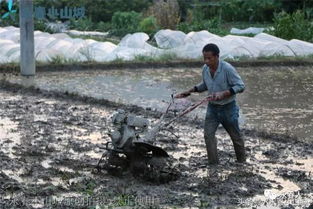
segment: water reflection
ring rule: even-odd
[[[237,68],[241,75],[247,86],[246,91],[238,96],[238,101],[241,107],[245,120],[245,126],[272,132],[282,133],[295,136],[309,140],[313,140],[311,137],[313,128],[313,70],[309,67],[285,67],[259,68]],[[144,107],[150,107],[164,110],[167,105],[166,101],[170,101],[170,96],[174,91],[178,92],[191,87],[201,81],[201,66],[196,69],[155,69],[137,70],[131,69],[107,71],[63,72],[38,73],[34,81],[26,81],[18,77],[13,77],[9,79],[14,82],[28,83],[47,90],[67,91],[73,93],[77,93],[88,96],[107,99],[128,104],[135,104]],[[206,107],[202,107],[193,113],[198,115],[202,119]],[[205,96],[205,93],[200,95],[193,95],[189,100],[196,101]]]

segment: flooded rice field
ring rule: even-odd
[[[305,140],[312,140],[313,126],[313,72],[312,67],[305,67],[276,67],[270,68],[266,67],[242,68],[237,69],[242,77],[247,87],[244,93],[238,96],[238,102],[241,107],[241,118],[242,126],[247,128],[270,133],[276,133],[286,135]],[[145,70],[141,69],[137,70],[133,69],[102,71],[98,70],[78,72],[62,72],[38,73],[35,79],[6,76],[9,81],[27,86],[34,86],[45,90],[66,92],[98,98],[125,104],[132,104],[147,108],[153,108],[163,112],[166,107],[168,102],[170,102],[170,94],[188,89],[201,81],[201,69],[188,68],[188,69],[167,68],[165,69],[149,69]],[[190,99],[179,102],[187,105],[200,99],[207,94],[203,93],[200,95],[194,95]],[[206,108],[205,106],[191,113],[191,116],[202,119]],[[179,104],[176,109],[180,109]]]
[[[115,208],[119,207],[156,208],[267,208],[313,208],[313,145],[312,141],[313,119],[312,95],[313,73],[309,67],[278,67],[273,69],[261,68],[248,69],[243,67],[238,69],[247,86],[246,91],[237,98],[242,110],[241,120],[244,131],[248,156],[248,164],[242,165],[235,163],[235,155],[230,138],[222,128],[217,133],[220,164],[216,166],[208,166],[201,122],[205,110],[205,106],[189,116],[197,121],[183,120],[173,124],[172,133],[165,131],[159,132],[157,144],[166,150],[172,158],[180,174],[178,179],[165,184],[158,184],[139,179],[128,173],[118,177],[97,171],[95,167],[103,152],[104,143],[110,140],[108,134],[112,126],[110,117],[118,108],[86,102],[74,101],[70,99],[16,89],[0,89],[0,208],[97,208]],[[33,79],[27,79],[14,76],[6,76],[7,82],[33,85],[45,90],[69,92],[102,98],[125,104],[135,104],[149,109],[135,113],[155,123],[159,119],[150,115],[149,108],[163,110],[166,106],[171,92],[185,89],[200,81],[200,69],[150,69],[148,70],[92,71],[88,72],[40,73]],[[196,95],[185,101],[187,104],[198,100],[206,94]],[[262,136],[253,133],[256,131],[263,131],[269,134]],[[273,139],[271,134],[281,134]],[[283,136],[292,136],[287,141]],[[131,105],[127,110],[132,111]]]

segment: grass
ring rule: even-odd
[[[128,61],[126,61],[121,58],[116,58],[115,60],[108,62],[103,62],[103,64],[113,64],[134,63],[154,63],[181,62],[179,61],[186,62],[193,62],[197,61],[202,62],[202,58],[196,59],[186,59],[178,58],[176,54],[172,53],[164,53],[159,56],[155,57],[140,55],[135,56],[134,60]],[[267,56],[265,56],[254,58],[244,56],[242,57],[237,57],[234,59],[224,59],[227,61],[232,61],[243,62],[252,61],[250,62],[257,61],[312,61],[313,59],[313,53],[312,55],[304,56],[291,57],[279,55]],[[68,60],[62,59],[57,57],[48,64],[78,64],[82,63],[95,64],[100,64],[99,62],[91,61],[84,62],[80,62],[73,60]]]
[[[312,62],[313,58],[313,54],[306,56],[295,56],[297,57],[283,56],[278,54],[278,55],[267,56],[263,56],[255,58],[245,57],[239,57],[234,61],[242,62],[245,61],[245,62],[248,61],[252,62],[255,61],[267,61],[271,62],[271,61],[275,62],[284,61],[301,61]],[[228,61],[233,61],[235,60],[229,60],[225,59]]]
[[[136,55],[134,61],[141,62],[153,62],[155,59],[153,57],[141,55],[137,55],[137,57]]]
[[[94,61],[92,52],[91,48],[87,47],[84,47],[80,49],[79,52],[80,54],[86,58],[87,62],[92,62]]]
[[[61,56],[57,55],[59,56],[52,57],[49,63],[52,64],[59,64],[68,63],[68,61],[65,57]]]
[[[186,59],[178,58],[175,54],[167,53],[157,57],[153,57],[141,55],[135,56],[135,59],[130,61],[126,61],[120,58],[116,58],[115,60],[108,62],[100,62],[90,61],[82,62],[75,60],[69,60],[59,56],[55,57],[48,63],[36,62],[36,66],[52,66],[50,67],[61,65],[99,65],[104,64],[102,65],[121,64],[134,64],[149,63],[153,64],[164,63],[171,63],[176,62],[174,63],[185,62],[202,62],[202,58],[196,59]],[[250,63],[263,61],[272,62],[312,62],[313,58],[313,54],[308,56],[288,57],[279,55],[269,56],[265,56],[256,58],[246,57],[238,57],[234,59],[225,59],[225,61],[238,62],[252,62]],[[19,70],[19,63],[8,63],[0,65],[0,73],[2,69]]]
[[[151,56],[139,55],[135,56],[135,60],[134,58],[133,62],[169,62],[178,60],[182,60],[178,58],[176,54],[172,53],[164,53],[160,55],[155,57]],[[185,58],[184,60],[186,60]],[[191,59],[190,61],[192,61]]]

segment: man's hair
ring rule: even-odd
[[[210,43],[206,45],[205,45],[202,51],[203,52],[212,52],[214,56],[218,56],[220,51],[219,50],[218,46],[216,44]]]

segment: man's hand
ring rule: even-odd
[[[228,90],[225,91],[217,92],[216,92],[212,94],[213,100],[218,101],[218,100],[222,100],[230,96],[231,94],[232,93]]]
[[[173,97],[176,98],[184,98],[190,96],[191,93],[196,92],[197,92],[197,88],[195,87],[194,87],[190,89],[189,90],[178,94]]]
[[[175,98],[184,98],[190,96],[191,93],[188,91],[184,92],[178,94],[173,97]]]

